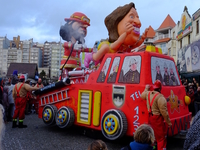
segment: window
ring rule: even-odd
[[[180,50],[182,47],[182,38],[180,41]]]
[[[139,56],[129,56],[125,57],[120,74],[118,81],[119,83],[123,83],[138,84],[140,81],[140,77],[141,61],[141,57]]]
[[[113,62],[110,72],[109,76],[107,80],[107,83],[115,83],[118,71],[120,61],[120,57],[116,57]]]
[[[188,44],[190,44],[190,33],[188,36]]]
[[[196,34],[199,34],[199,20],[197,20],[196,23]]]
[[[168,55],[171,56],[171,49],[169,49]]]
[[[97,80],[97,82],[101,82],[100,83],[105,81],[105,80],[110,63],[111,59],[112,58],[107,58],[105,62],[103,68],[102,66],[102,70],[101,70]]]
[[[162,85],[167,86],[176,86],[180,85],[179,78],[176,70],[175,65],[173,61],[161,58],[155,57],[151,57],[151,73],[152,81],[153,85],[156,79],[157,81],[157,79],[161,81]]]

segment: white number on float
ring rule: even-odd
[[[138,114],[139,116],[139,107],[137,105],[137,108],[136,106],[134,110],[136,111],[136,115],[134,115],[133,119],[134,117],[133,126],[134,126],[134,130],[137,130],[138,126],[139,128],[140,123],[138,122],[139,118]]]

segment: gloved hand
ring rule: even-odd
[[[76,41],[76,43],[74,45],[74,49],[77,50],[81,50],[83,48],[83,44],[78,44],[78,41]]]

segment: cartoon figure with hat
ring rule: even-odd
[[[157,60],[156,62],[156,72],[157,72],[156,76],[156,80],[160,80],[161,82],[162,84],[163,82],[163,80],[160,69],[160,66]]]
[[[140,74],[137,69],[137,61],[135,59],[131,59],[129,62],[129,70],[123,77],[124,84],[125,83],[139,83],[140,79]]]
[[[172,65],[170,62],[169,69],[170,75],[170,79],[169,84],[173,86],[179,85],[178,84],[178,82],[175,76],[172,66]]]
[[[169,81],[170,77],[168,72],[168,68],[166,62],[164,62],[164,80],[163,85],[169,85]]]
[[[66,25],[61,26],[59,33],[63,40],[68,41],[66,42],[65,42],[63,46],[65,50],[64,53],[63,59],[61,60],[61,64],[60,68],[62,68],[65,63],[64,69],[65,68],[69,70],[63,72],[67,72],[73,69],[73,68],[80,67],[80,61],[78,56],[80,52],[73,51],[70,56],[69,61],[65,65],[66,60],[69,56],[72,49],[73,44],[74,45],[74,49],[80,49],[84,47],[86,47],[85,44],[85,38],[87,34],[87,27],[90,26],[90,19],[84,14],[80,12],[75,12],[69,17],[71,18],[65,18],[66,23],[64,24]]]
[[[110,14],[105,18],[105,24],[109,33],[109,38],[107,41],[101,42],[98,46],[98,51],[95,53],[88,53],[85,55],[84,66],[89,67],[90,60],[91,61],[97,62],[101,60],[106,53],[127,52],[131,52],[131,50],[141,45],[146,37],[147,36],[148,28],[145,31],[141,37],[140,34],[140,30],[141,24],[138,13],[137,12],[135,6],[135,4],[131,2],[132,3],[121,6],[116,9]]]

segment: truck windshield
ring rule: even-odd
[[[151,57],[151,71],[152,83],[154,83],[157,79],[161,81],[162,85],[167,86],[179,86],[180,84],[180,83],[177,72],[174,62],[170,60],[162,58],[155,57]]]

